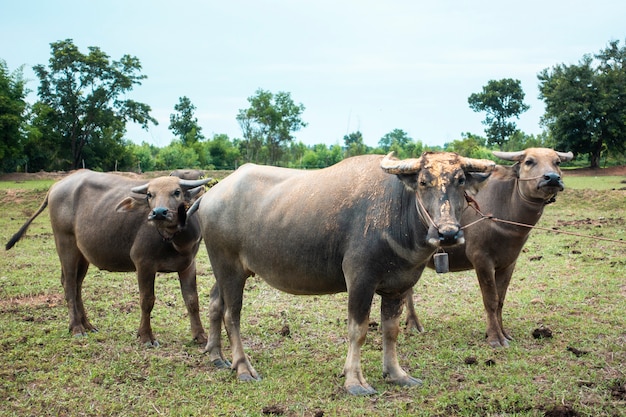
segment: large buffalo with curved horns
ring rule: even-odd
[[[501,159],[515,162],[513,166],[498,166],[482,188],[473,198],[477,204],[480,212],[470,207],[466,208],[461,219],[464,229],[466,239],[465,244],[445,249],[449,256],[449,267],[452,272],[475,269],[481,289],[484,306],[487,314],[487,342],[494,347],[506,347],[513,338],[503,325],[502,312],[507,290],[519,255],[532,229],[527,226],[534,226],[539,220],[546,205],[554,201],[557,194],[564,189],[559,166],[561,162],[569,161],[574,157],[571,152],[565,153],[543,148],[530,148],[523,151],[513,152],[493,152],[495,156]],[[411,291],[407,295],[407,327],[411,329],[424,330],[416,315]],[[527,225],[523,226],[483,219],[482,215],[489,215],[495,218]],[[435,267],[431,259],[428,266]]]
[[[153,346],[158,345],[151,328],[150,315],[155,302],[154,287],[156,272],[178,272],[182,294],[190,318],[193,337],[200,343],[206,342],[206,334],[200,321],[196,277],[195,258],[201,238],[197,217],[188,215],[188,209],[210,179],[190,181],[172,177],[160,177],[150,180],[133,180],[117,175],[81,170],[52,185],[42,204],[6,245],[7,251],[20,240],[34,219],[49,205],[51,225],[62,270],[62,282],[69,311],[69,327],[72,334],[81,335],[98,329],[88,321],[82,298],[82,284],[90,263],[104,270],[119,272],[137,271],[141,310],[141,321],[138,333],[141,342]]]
[[[375,393],[361,371],[360,352],[366,336],[372,300],[375,292],[381,296],[383,344],[383,375],[392,383],[411,386],[421,382],[406,373],[399,365],[396,353],[397,338],[405,293],[415,284],[419,271],[438,247],[463,243],[463,233],[460,227],[460,215],[466,204],[464,193],[482,181],[495,166],[492,161],[464,158],[452,153],[425,153],[420,158],[403,160],[373,155],[349,158],[333,166],[313,172],[248,164],[243,166],[209,190],[203,197],[198,210],[204,240],[216,279],[216,285],[211,292],[209,340],[205,349],[216,366],[232,367],[240,380],[254,380],[260,377],[244,353],[240,332],[240,318],[244,285],[248,277],[257,274],[274,287],[289,293],[306,295],[348,292],[348,353],[343,371],[346,391],[358,395]],[[232,347],[232,364],[224,358],[221,346],[221,327],[223,321]]]

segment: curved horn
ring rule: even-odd
[[[562,162],[564,162],[572,160],[574,156],[572,152],[571,151],[566,153],[555,151],[559,157]]]
[[[525,151],[508,152],[496,151],[492,151],[493,155],[501,159],[511,161],[520,161],[523,157],[525,153]]]
[[[476,159],[463,157],[459,156],[460,161],[462,167],[464,171],[473,172],[490,172],[494,170],[497,164],[493,161],[485,159]]]
[[[204,178],[206,179],[194,180],[185,180],[183,179],[179,180],[179,184],[182,188],[186,190],[191,188],[195,188],[206,184],[211,181],[212,181],[212,178]]]
[[[408,159],[400,160],[394,157],[393,156],[393,152],[389,152],[381,161],[380,167],[386,172],[390,174],[410,174],[415,173],[421,169],[421,159],[410,158]]]
[[[145,194],[147,193],[148,186],[148,183],[145,184],[140,186],[138,186],[131,188],[132,193]]]

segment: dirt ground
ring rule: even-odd
[[[13,181],[18,182],[30,180],[61,179],[74,171],[65,171],[47,172],[41,171],[36,173],[12,173],[0,174],[0,181]],[[599,169],[581,168],[564,171],[567,176],[626,176],[626,166],[616,166],[615,167],[601,168]],[[153,178],[162,175],[169,175],[170,171],[155,171],[142,174],[138,174],[133,172],[117,172],[117,174],[132,178]]]

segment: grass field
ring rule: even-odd
[[[297,297],[275,291],[258,278],[251,278],[246,286],[242,322],[243,340],[253,365],[264,377],[259,383],[238,383],[233,372],[214,369],[201,349],[191,341],[189,324],[175,274],[159,274],[156,285],[157,299],[151,322],[162,346],[147,349],[135,339],[140,315],[135,274],[116,274],[90,269],[83,290],[88,315],[100,332],[77,339],[68,334],[68,315],[60,282],[60,268],[46,210],[16,247],[0,256],[0,416],[52,415],[57,416],[160,416],[250,416],[273,415],[298,416],[626,416],[626,244],[626,191],[623,177],[565,177],[567,188],[555,204],[548,206],[538,226],[579,234],[575,236],[544,230],[534,230],[518,262],[505,305],[505,325],[516,337],[510,348],[494,350],[484,343],[485,323],[480,292],[473,271],[438,275],[428,270],[416,286],[417,310],[427,330],[421,334],[401,334],[399,341],[399,361],[407,371],[425,382],[420,388],[400,388],[386,384],[382,377],[379,299],[375,299],[368,338],[363,349],[363,368],[369,382],[379,391],[375,396],[354,398],[344,394],[340,375],[347,350],[346,294],[314,297]],[[39,205],[52,180],[0,183],[0,240],[4,244]],[[201,316],[208,326],[208,294],[214,279],[203,247],[198,255]],[[534,338],[533,331],[550,329],[552,337]]]

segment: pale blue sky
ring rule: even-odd
[[[197,108],[196,115],[206,137],[219,133],[242,137],[235,117],[239,109],[248,107],[247,99],[258,89],[290,92],[293,100],[307,107],[301,118],[310,125],[297,133],[295,138],[309,145],[342,143],[343,135],[360,129],[367,144],[374,147],[383,135],[397,128],[431,146],[459,139],[463,131],[484,135],[483,114],[471,111],[466,101],[469,95],[480,90],[491,79],[512,78],[521,80],[530,109],[516,122],[523,131],[534,134],[541,132],[539,124],[544,104],[538,100],[537,73],[559,63],[576,64],[584,54],[595,54],[612,40],[626,41],[626,2],[611,0],[582,1],[574,0],[479,1],[413,1],[325,0],[307,1],[269,0],[189,1],[123,0],[92,1],[66,0],[0,0],[0,59],[4,59],[11,71],[24,63],[29,88],[36,91],[38,83],[30,67],[49,63],[51,42],[71,38],[84,54],[89,46],[98,46],[114,60],[127,53],[138,57],[148,78],[130,96],[151,106],[159,125],[147,131],[128,125],[128,138],[161,146],[170,144],[169,117],[181,96],[187,96]]]

